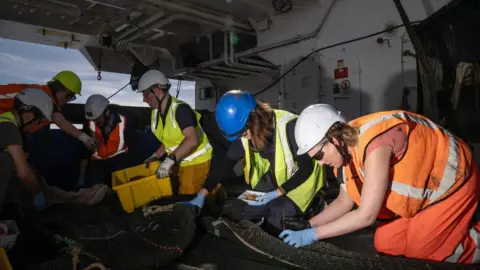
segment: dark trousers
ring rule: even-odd
[[[265,205],[258,206],[254,206],[243,204],[243,207],[236,208],[235,211],[230,213],[230,217],[235,220],[258,220],[264,218],[267,222],[273,226],[278,229],[282,229],[282,225],[281,221],[283,217],[292,217],[298,214],[298,209],[290,199],[282,196],[282,197],[273,200],[269,203]]]
[[[90,160],[87,169],[85,176],[85,183],[87,187],[90,187],[97,184],[104,184],[111,187],[112,183],[111,184],[112,173],[118,170],[122,170],[131,167],[129,155],[128,153],[123,153],[108,159],[102,160]]]
[[[15,175],[14,164],[12,156],[7,152],[0,152],[0,212],[1,214],[3,204],[6,196],[8,196],[7,191],[9,184],[14,176]]]

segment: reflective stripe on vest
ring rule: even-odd
[[[185,138],[176,121],[176,117],[175,116],[177,108],[182,102],[172,97],[172,101],[170,107],[168,108],[166,122],[163,126],[163,120],[159,114],[157,109],[152,110],[151,123],[151,131],[164,146],[167,154],[171,154],[174,150],[178,148],[181,143]],[[180,161],[180,166],[184,167],[185,166],[195,165],[203,163],[211,159],[212,153],[212,148],[205,133],[200,124],[200,114],[194,110],[193,111],[197,120],[197,124],[195,128],[198,140],[198,146],[194,152]]]
[[[106,145],[103,141],[103,137],[101,131],[93,121],[89,121],[89,127],[92,132],[97,140],[98,141],[103,142],[95,151],[92,156],[93,159],[106,159],[111,158],[127,151],[128,151],[128,147],[125,144],[124,135],[126,124],[126,117],[122,115],[118,114],[120,120],[117,124],[113,131],[110,133],[109,138],[106,143]],[[102,149],[100,155],[98,152],[98,148]],[[115,147],[115,152],[109,147]],[[111,143],[116,143],[116,145],[111,145]],[[117,141],[116,136],[119,136]],[[104,150],[101,148],[105,148],[105,152]]]
[[[0,114],[0,123],[9,122],[13,124],[18,127],[18,125],[16,121],[15,117],[12,112],[7,112]],[[6,147],[3,151],[7,151]]]
[[[275,139],[275,166],[274,170],[276,183],[279,187],[287,181],[298,171],[298,167],[288,143],[286,126],[292,120],[297,118],[298,116],[286,111],[278,110],[274,110],[276,118]],[[298,207],[301,211],[305,211],[308,207],[316,194],[322,188],[324,179],[324,166],[320,167],[316,161],[311,160],[314,168],[312,173],[306,181],[295,189],[286,194]],[[262,158],[258,152],[255,152],[250,149],[248,139],[242,137],[241,141],[243,145],[245,153],[245,180],[253,189],[259,183],[263,176],[270,168],[270,162],[266,159]]]
[[[349,122],[359,125],[359,143],[352,149],[353,162],[362,183],[365,177],[363,166],[366,148],[372,139],[399,124],[406,124],[409,130],[408,135],[408,145],[404,156],[398,163],[393,165],[391,184],[389,188],[392,192],[387,197],[387,208],[403,217],[410,217],[427,206],[447,196],[456,190],[469,177],[469,173],[463,171],[471,161],[468,157],[471,152],[465,144],[460,145],[459,139],[442,127],[437,125],[428,119],[414,114],[401,111],[393,111],[395,112],[377,113],[381,116],[359,123],[358,119]],[[352,190],[357,189],[352,181],[347,183],[348,173],[344,170],[343,177],[352,198],[358,205],[360,191],[352,193]],[[436,143],[435,148],[422,150],[428,153],[415,153],[421,149],[419,144]],[[418,149],[408,149],[412,145]],[[460,158],[462,158],[462,165],[460,170]],[[415,178],[417,170],[420,176]],[[407,176],[413,179],[401,179]],[[361,136],[367,136],[363,140]],[[420,141],[425,139],[427,142]],[[398,205],[404,203],[405,205]]]
[[[472,227],[469,231],[469,235],[475,244],[476,246],[471,263],[474,264],[480,263],[480,233],[476,229]],[[452,255],[445,259],[446,262],[457,263],[463,254],[464,252],[464,248],[462,243],[459,243]]]
[[[0,99],[10,99],[14,98],[17,93],[3,94],[0,93]]]
[[[18,125],[16,121],[15,117],[12,112],[5,112],[7,113],[0,114],[0,123],[3,122],[8,122],[12,123],[16,126],[18,127]]]
[[[444,172],[438,188],[436,191],[428,188],[417,188],[400,182],[393,179],[392,181],[391,190],[404,196],[420,199],[428,198],[431,204],[444,195],[455,183],[455,179],[458,167],[458,143],[455,137],[449,131],[427,119],[423,119],[413,115],[408,115],[404,113],[397,113],[391,115],[385,116],[368,123],[360,128],[360,135],[366,131],[369,128],[378,123],[395,117],[409,120],[428,127],[434,130],[440,130],[448,136],[449,140],[449,145],[447,166],[445,166]],[[360,169],[363,178],[364,176],[364,171]],[[358,145],[357,146],[357,154],[359,154]]]

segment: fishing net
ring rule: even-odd
[[[190,248],[177,260],[171,263],[167,269],[240,269],[261,269],[265,270],[284,269],[297,269],[284,264],[273,258],[269,258],[250,249],[244,245],[240,245],[227,239],[217,237],[211,234],[206,233],[193,242]]]
[[[206,230],[215,235],[246,246],[250,249],[267,257],[272,258],[281,262],[286,266],[301,269],[316,269],[319,265],[326,269],[436,269],[477,269],[473,266],[434,262],[377,255],[371,255],[347,251],[325,242],[318,241],[311,245],[301,248],[294,248],[287,245],[280,239],[266,233],[253,223],[248,221],[242,221],[238,223],[223,219],[204,218],[203,222]]]
[[[29,266],[32,269],[73,269],[91,269],[157,269],[163,267],[180,256],[191,241],[195,234],[195,213],[193,208],[182,204],[164,205],[162,201],[154,202],[129,214],[124,212],[118,200],[114,199],[92,207],[80,205],[63,205],[52,210],[47,213],[48,217],[43,222],[43,228],[49,227],[49,233],[59,246],[56,258],[49,261]]]

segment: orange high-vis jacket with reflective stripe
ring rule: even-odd
[[[373,139],[387,131],[399,125],[405,125],[408,136],[408,144],[405,153],[397,163],[391,164],[390,177],[390,184],[385,197],[384,206],[378,218],[395,215],[406,218],[412,217],[417,213],[430,205],[438,202],[447,197],[458,189],[471,175],[472,152],[468,145],[447,130],[421,115],[399,110],[371,114],[361,117],[349,122],[350,125],[359,129],[359,139],[357,145],[350,148],[352,158],[348,166],[342,168],[343,180],[346,185],[347,192],[358,206],[360,202],[361,187],[364,180],[364,165],[366,157],[366,148]]]
[[[51,90],[48,86],[44,85],[28,84],[9,84],[5,85],[0,85],[0,114],[6,112],[13,110],[14,97],[16,94],[28,88],[38,88],[44,90],[51,98],[53,103],[56,104],[56,101]],[[50,124],[51,122],[47,120],[43,120],[39,125],[36,125],[33,129],[29,130],[29,134],[37,130]],[[59,106],[58,110],[61,111],[61,109]]]
[[[109,136],[106,142],[100,128],[92,121],[88,121],[89,127],[96,139],[100,144],[95,151],[92,156],[92,160],[106,159],[110,158],[122,153],[126,152],[128,149],[127,145],[125,144],[124,133],[126,126],[126,117],[122,115],[118,114],[120,120],[112,131]]]

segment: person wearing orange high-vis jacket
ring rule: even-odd
[[[102,95],[94,94],[87,99],[85,106],[85,115],[86,121],[83,128],[84,132],[90,135],[98,142],[98,146],[94,151],[88,152],[80,162],[80,175],[77,183],[77,187],[91,186],[95,184],[104,184],[111,186],[110,180],[112,172],[127,168],[130,164],[128,152],[128,148],[131,143],[135,130],[131,121],[123,115],[115,112],[112,108],[109,108],[109,100]]]
[[[54,105],[54,112],[51,120],[44,120],[34,128],[27,133],[32,133],[47,126],[52,122],[65,132],[81,141],[85,146],[92,150],[95,148],[96,144],[95,140],[79,130],[63,116],[62,112],[63,106],[67,103],[76,99],[76,95],[81,95],[82,84],[80,79],[73,71],[61,71],[54,76],[46,85],[28,84],[14,84],[0,85],[0,113],[10,112],[13,107],[15,95],[25,89],[30,88],[42,89],[44,91],[49,95]]]
[[[374,113],[358,118],[347,123],[336,109],[326,104],[315,104],[303,110],[298,119],[295,132],[296,141],[299,147],[299,154],[306,153],[322,165],[328,165],[335,168],[342,187],[338,196],[325,210],[305,223],[303,228],[295,227],[301,231],[285,230],[279,235],[287,243],[296,247],[307,245],[317,240],[343,235],[373,225],[379,218],[379,224],[374,235],[374,246],[378,252],[389,255],[446,262],[473,264],[480,262],[480,222],[475,216],[479,202],[480,184],[477,164],[472,156],[472,151],[468,145],[449,131],[423,116],[413,113],[399,110]],[[355,203],[358,207],[352,210]]]

